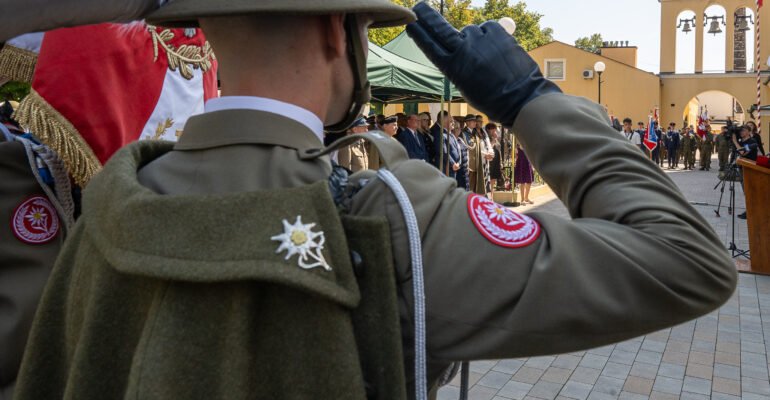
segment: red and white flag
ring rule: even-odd
[[[59,154],[70,174],[80,186],[84,186],[109,158],[121,147],[139,139],[162,139],[175,141],[181,133],[188,118],[202,112],[205,100],[217,96],[216,60],[210,47],[200,30],[166,29],[139,22],[126,25],[103,24],[53,30],[45,34],[35,70],[31,93],[22,103],[17,113],[18,121],[43,142]]]
[[[707,125],[709,122],[709,117],[708,110],[706,106],[704,106],[701,111],[701,113],[698,118],[697,134],[701,139],[705,136],[708,130]]]

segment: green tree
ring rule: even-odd
[[[471,24],[478,24],[491,20],[498,20],[504,17],[512,17],[517,25],[517,30],[514,36],[526,51],[552,42],[553,30],[549,28],[541,28],[540,23],[542,15],[536,12],[529,11],[525,2],[521,1],[511,5],[509,0],[487,0],[483,7],[475,8],[471,6],[472,0],[444,0],[444,15],[448,22],[458,29]],[[397,36],[403,31],[404,27],[394,27],[396,28],[370,29],[369,38],[374,44],[383,45]],[[391,0],[395,3],[408,7],[413,7],[417,0]],[[431,0],[430,4],[438,10],[440,6],[440,0]]]
[[[601,34],[596,33],[588,37],[581,37],[575,41],[575,47],[594,53],[598,54],[602,46],[603,39]]]
[[[392,40],[404,31],[404,26],[400,26],[396,27],[369,29],[368,37],[371,42],[381,46]],[[405,7],[412,8],[419,0],[390,0],[397,4]]]
[[[543,15],[533,11],[528,10],[526,2],[520,1],[512,5],[506,0],[487,0],[484,6],[480,8],[476,17],[474,23],[479,24],[486,21],[497,20],[506,17],[513,18],[517,26],[514,36],[523,48],[528,51],[549,43],[553,41],[553,30],[550,28],[542,28],[540,24]]]
[[[459,30],[468,25],[473,24],[477,17],[479,11],[475,8],[471,7],[472,0],[444,0],[444,16],[449,23]],[[440,9],[440,0],[431,0],[431,3],[437,10]]]

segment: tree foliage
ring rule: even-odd
[[[16,101],[20,101],[30,93],[31,86],[29,83],[23,82],[12,81],[0,86],[0,102],[8,101],[11,100]]]
[[[444,0],[444,16],[455,28],[460,29],[471,24],[478,24],[491,20],[498,20],[504,17],[512,17],[518,26],[514,36],[526,51],[552,42],[553,31],[551,28],[541,28],[540,23],[542,15],[536,12],[528,10],[526,3],[522,1],[512,4],[507,0],[487,0],[483,7],[477,8],[471,6],[471,0]],[[394,27],[396,28],[370,29],[368,38],[374,43],[381,46],[393,39],[403,31],[404,27]],[[408,7],[414,6],[418,0],[392,0],[394,3]],[[431,5],[439,10],[440,0],[430,0]]]
[[[596,33],[588,37],[581,37],[575,41],[575,47],[594,53],[598,54],[602,46],[603,39],[601,34]]]
[[[540,24],[543,15],[527,9],[526,2],[520,1],[512,5],[506,0],[487,0],[484,6],[479,9],[474,23],[478,24],[492,20],[498,20],[505,17],[510,17],[514,19],[517,27],[514,36],[523,48],[528,51],[549,43],[553,41],[553,30],[550,28],[542,28]]]

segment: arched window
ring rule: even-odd
[[[676,36],[676,53],[675,73],[695,73],[695,62],[696,36],[699,31],[697,24],[693,22],[695,16],[695,12],[687,10],[680,13],[677,19],[678,28]]]
[[[724,73],[726,60],[726,27],[727,15],[724,7],[717,5],[713,5],[705,9],[705,26],[703,30],[703,73]]]

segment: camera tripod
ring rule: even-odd
[[[714,211],[717,217],[721,217],[720,212],[725,189],[729,181],[729,189],[730,193],[729,198],[728,212],[731,216],[732,229],[731,230],[731,240],[727,248],[731,253],[732,258],[743,257],[750,260],[750,251],[739,249],[735,243],[735,226],[736,222],[735,207],[735,182],[738,181],[742,182],[742,175],[740,169],[736,163],[737,159],[737,154],[732,154],[730,163],[727,168],[724,175],[720,179],[714,189],[720,188],[720,198],[717,207]]]

